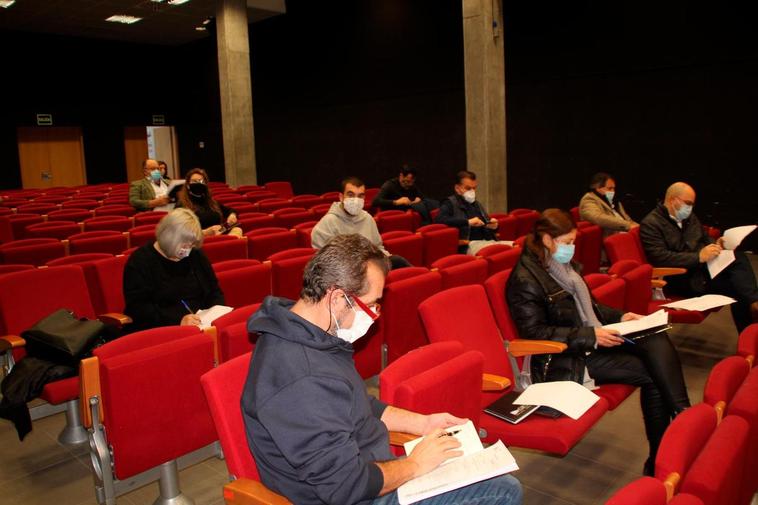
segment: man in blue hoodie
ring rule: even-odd
[[[305,269],[301,297],[297,302],[269,296],[248,323],[248,330],[259,335],[242,398],[242,409],[248,440],[264,484],[297,504],[397,504],[396,488],[411,479],[429,472],[448,459],[459,455],[457,439],[440,435],[446,427],[461,424],[466,421],[446,413],[423,415],[386,405],[367,394],[364,383],[352,364],[353,342],[365,334],[378,313],[388,262],[382,251],[361,235],[339,235],[320,249]],[[421,503],[438,504],[521,504],[521,485],[511,476],[502,476],[434,497]],[[389,449],[389,430],[428,436],[406,458],[394,459]]]

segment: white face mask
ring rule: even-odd
[[[177,249],[176,253],[176,257],[181,260],[189,256],[191,252],[192,248],[187,248],[181,247]]]
[[[476,194],[475,190],[471,189],[463,193],[462,195],[463,199],[469,203],[473,203],[476,199]]]
[[[340,328],[337,320],[333,313],[331,314],[337,328],[336,331],[336,336],[341,339],[351,344],[366,334],[373,323],[373,321],[369,315],[361,309],[357,311],[352,305],[346,295],[345,298],[351,309],[355,312],[355,316],[351,328]]]
[[[351,197],[349,198],[344,198],[342,203],[345,211],[350,215],[357,216],[364,207],[364,199],[356,197]]]

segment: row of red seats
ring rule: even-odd
[[[645,477],[632,482],[616,492],[606,505],[661,505],[665,504],[710,505],[749,505],[758,488],[758,475],[755,471],[758,460],[758,370],[755,366],[755,357],[758,352],[758,323],[743,330],[738,339],[738,355],[725,358],[713,367],[705,385],[702,403],[686,410],[674,420],[663,438],[656,461],[655,478]]]

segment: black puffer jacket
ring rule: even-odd
[[[526,247],[512,272],[506,287],[506,295],[510,312],[522,339],[549,340],[567,344],[567,349],[561,354],[532,355],[531,366],[532,381],[536,383],[550,381],[570,380],[582,383],[584,372],[586,353],[594,350],[595,343],[594,328],[583,325],[573,297],[554,280],[540,263],[534,253]],[[617,323],[623,314],[621,311],[599,304],[593,298],[593,305],[597,318],[604,324]]]

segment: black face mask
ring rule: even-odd
[[[202,183],[191,183],[188,185],[188,189],[190,196],[201,199],[207,197],[208,189],[206,185]]]

